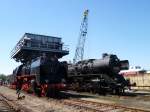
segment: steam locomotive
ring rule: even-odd
[[[88,91],[96,93],[103,93],[110,92],[114,94],[119,94],[124,92],[125,87],[129,86],[128,85],[128,82],[125,80],[123,76],[119,74],[120,70],[124,70],[129,68],[129,64],[128,60],[120,60],[116,55],[104,53],[102,56],[102,59],[90,59],[77,62],[79,63],[73,64],[69,64],[68,67],[68,82],[70,86],[68,86],[72,89],[80,91]]]
[[[56,95],[59,91],[68,89],[80,91],[87,91],[95,93],[107,93],[109,92],[115,94],[119,94],[124,92],[124,90],[128,85],[128,81],[125,80],[123,76],[119,74],[120,70],[125,70],[129,68],[129,64],[128,60],[120,60],[116,55],[104,53],[102,56],[102,59],[90,59],[77,62],[79,63],[73,64],[68,64],[65,62],[59,62],[57,58],[55,57],[40,57],[35,59],[30,63],[23,64],[16,68],[13,72],[14,85],[16,85],[15,82],[23,81],[23,90],[37,94],[39,96],[52,96]]]
[[[12,79],[16,80],[14,82],[15,87],[17,85],[16,83],[20,81],[21,83],[22,81],[22,89],[25,91],[36,94],[39,96],[50,96],[54,97],[59,91],[67,89],[66,88],[65,80],[67,76],[66,66],[65,68],[63,64],[63,63],[58,61],[58,59],[54,57],[46,58],[48,57],[39,57],[35,59],[30,63],[28,64],[23,64],[17,67],[13,72],[13,77],[16,77]]]

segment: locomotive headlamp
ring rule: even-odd
[[[50,82],[47,80],[44,81],[48,84]]]
[[[62,79],[61,82],[64,83],[67,81],[64,79]]]

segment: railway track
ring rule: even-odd
[[[49,100],[55,101],[53,102],[57,104],[61,104],[60,103],[64,105],[60,105],[65,108],[67,105],[67,108],[78,110],[74,112],[150,112],[150,111],[143,110],[134,108],[112,104],[98,103],[100,102],[89,101],[73,97],[70,97],[70,99],[53,99],[53,98]],[[15,101],[10,99],[11,97],[5,95],[5,96],[2,94],[0,94],[0,98],[4,103],[1,104],[3,105],[7,105],[4,107],[8,107],[8,109],[12,109],[14,111],[4,111],[7,112],[32,112],[31,110],[27,110],[26,105],[22,104],[25,105],[21,107],[21,105],[17,106],[16,105],[18,101],[16,99]],[[47,101],[47,99],[43,98],[44,101]],[[4,112],[2,111],[0,110],[0,112]],[[32,95],[28,95],[31,96],[32,98]],[[19,107],[21,108],[18,108]]]
[[[82,110],[80,111],[95,112],[150,112],[150,111],[148,111],[140,109],[132,108],[118,105],[108,104],[96,102],[83,100],[79,99],[68,99],[70,100],[65,100],[62,102],[66,105],[71,106],[75,108]]]
[[[8,101],[9,100],[5,98],[7,97],[4,97],[1,93],[0,95],[0,112],[15,112],[14,108],[12,108],[12,107]]]
[[[14,100],[10,99],[4,95],[0,93],[0,112],[32,112],[30,111],[24,107],[23,107],[17,103],[16,104],[17,100]]]

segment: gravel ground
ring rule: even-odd
[[[96,95],[91,95],[87,93],[83,93],[81,94],[86,94],[94,97],[91,98],[82,98],[83,100],[87,100],[96,102],[112,104],[120,105],[133,108],[141,109],[145,110],[150,111],[150,92],[140,91],[134,91],[136,92],[131,92],[126,96],[122,96],[108,95],[104,96]]]
[[[59,100],[50,99],[44,98],[39,98],[35,96],[31,95],[23,94],[25,95],[25,99],[21,100],[17,100],[17,96],[14,90],[10,89],[6,87],[0,86],[0,93],[4,94],[6,96],[10,98],[8,99],[16,100],[16,104],[17,103],[23,107],[24,107],[31,111],[32,112],[80,112],[80,110],[74,109],[71,107],[64,105],[59,102]]]
[[[50,99],[42,97],[43,98],[39,98],[35,96],[27,94],[23,94],[25,95],[25,99],[23,100],[17,100],[17,95],[15,94],[15,90],[10,89],[6,87],[0,86],[0,93],[4,94],[4,95],[9,97],[11,99],[16,100],[16,101],[19,105],[23,106],[32,112],[83,112],[79,109],[77,109],[70,106],[65,105],[61,103],[61,100]],[[141,91],[136,91],[135,94],[130,95],[132,96],[115,96],[109,95],[105,96],[93,95],[86,93],[80,93],[80,95],[85,96],[87,97],[81,97],[81,99],[86,100],[98,102],[112,104],[120,105],[130,107],[137,108],[150,111],[150,92],[147,92],[145,93]],[[73,96],[75,96],[79,95],[79,93],[75,93],[73,94],[77,94]]]

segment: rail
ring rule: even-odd
[[[82,111],[97,112],[148,112],[150,111],[140,109],[132,108],[118,105],[108,104],[96,102],[83,100],[77,99],[68,99],[70,100],[65,100],[62,102],[66,105],[71,106],[75,108],[80,109]]]
[[[32,112],[28,109],[26,109],[26,108],[19,105],[18,104],[18,103],[14,102],[18,100],[14,100],[10,99],[4,95],[0,93],[0,97],[1,99],[0,100],[4,102],[8,107],[9,109],[15,112]]]

